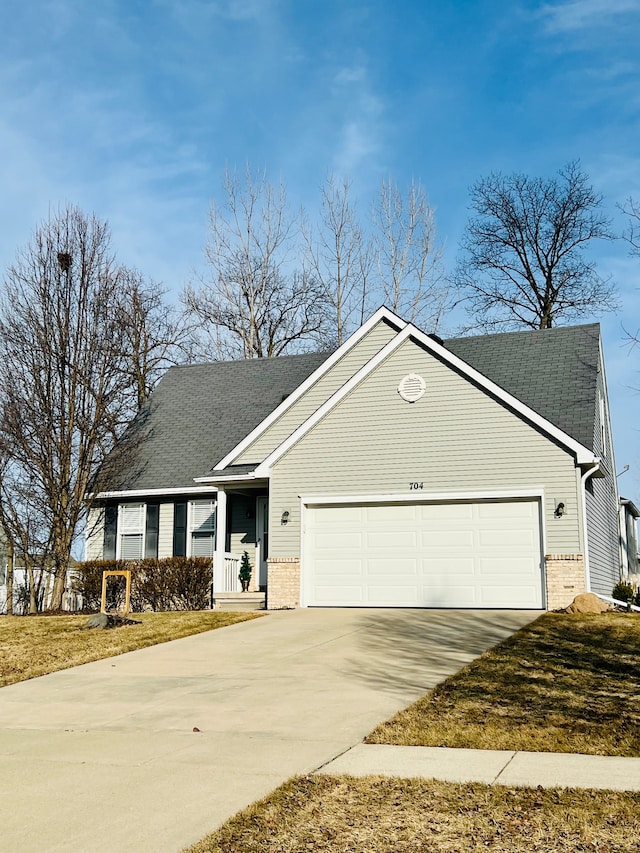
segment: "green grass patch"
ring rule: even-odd
[[[587,853],[637,853],[640,794],[578,790],[508,788],[475,784],[456,784],[423,780],[338,777],[315,775],[291,780],[261,801],[243,811],[184,853],[297,853],[304,851],[340,853],[443,853],[485,851],[496,853]]]
[[[429,694],[375,729],[366,739],[368,743],[583,753],[601,755],[640,756],[640,616],[623,613],[608,613],[597,615],[572,615],[548,613],[483,655],[438,686]]]
[[[217,611],[181,611],[177,612],[132,614],[132,618],[141,623],[109,629],[84,629],[89,616],[83,615],[0,617],[0,687],[60,670],[211,630],[261,616],[260,614]]]

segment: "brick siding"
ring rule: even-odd
[[[268,568],[267,597],[266,604],[268,610],[298,607],[300,602],[300,558],[286,557],[282,558],[268,558]]]
[[[555,610],[563,608],[569,605],[577,595],[586,591],[584,558],[582,554],[550,554],[545,556],[546,568],[546,604],[547,610]]]

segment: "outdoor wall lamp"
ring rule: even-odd
[[[282,514],[281,519],[281,523],[282,525],[286,525],[288,523],[290,514],[289,511],[284,510]]]
[[[565,504],[562,502],[558,502],[555,508],[554,512],[554,516],[557,518],[561,518],[565,513]]]

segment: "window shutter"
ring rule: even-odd
[[[103,559],[108,560],[114,560],[116,556],[116,537],[118,510],[117,505],[107,505],[104,510],[104,525],[103,548]]]
[[[174,510],[173,550],[173,556],[186,556],[186,535],[187,505],[186,503],[174,503]]]
[[[159,504],[147,504],[146,520],[145,543],[145,552],[144,556],[147,558],[157,558],[158,554],[159,513]]]

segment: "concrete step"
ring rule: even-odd
[[[252,611],[265,609],[266,596],[265,592],[242,592],[238,593],[214,593],[213,598],[213,605],[215,610],[240,611]]]

